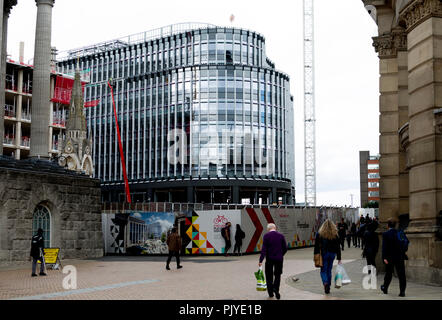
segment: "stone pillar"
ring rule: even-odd
[[[398,48],[397,56],[398,66],[398,131],[400,143],[399,144],[399,210],[398,215],[401,216],[409,214],[409,169],[407,159],[407,146],[404,147],[401,142],[401,137],[400,130],[408,125],[408,105],[409,101],[408,86],[408,55],[406,45],[406,39],[407,35],[404,29],[398,30],[399,35],[403,41],[403,45]]]
[[[51,45],[52,10],[55,0],[36,0],[37,10],[36,35],[35,40],[34,62],[33,81],[33,103],[31,133],[31,141],[30,156],[34,158],[39,157],[46,159],[50,158],[48,149],[49,143],[49,133],[50,111],[50,81]]]
[[[399,30],[385,30],[381,33],[380,27],[380,36],[373,38],[375,50],[379,53],[380,63],[380,137],[379,145],[380,149],[380,192],[379,215],[381,223],[385,223],[390,217],[397,218],[399,214],[400,195],[399,194],[400,175],[399,164],[400,160],[399,141],[399,136],[398,132],[399,128],[399,65],[398,50],[406,50],[406,34]],[[385,10],[384,15],[385,20],[390,22],[391,10]],[[379,9],[378,14],[383,12]]]
[[[3,8],[3,13],[0,17],[0,81],[0,157],[3,153],[4,126],[4,117],[5,95],[5,83],[6,69],[7,47],[7,38],[8,20],[12,7],[17,4],[17,0],[0,0],[0,7]]]
[[[437,218],[442,208],[442,136],[437,127],[436,110],[442,107],[442,2],[438,0],[416,0],[410,2],[400,13],[400,21],[407,26],[408,38],[408,71],[409,113],[408,143],[409,189],[410,223],[407,232],[411,244],[408,255],[410,259],[407,264],[407,273],[414,279],[429,283],[442,283],[442,243],[435,238],[438,230]]]

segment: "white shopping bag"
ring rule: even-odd
[[[345,270],[345,269],[342,264],[338,264],[337,269],[336,267],[335,286],[337,288],[339,288],[352,282],[351,281],[351,280]]]

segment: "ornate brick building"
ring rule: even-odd
[[[380,81],[380,219],[384,224],[389,217],[396,217],[407,229],[407,233],[411,243],[408,254],[407,273],[409,278],[425,283],[442,284],[442,242],[439,237],[442,205],[442,137],[440,127],[441,120],[442,92],[442,2],[438,0],[363,0],[365,6],[378,25],[379,35],[373,38],[375,50],[379,55]]]

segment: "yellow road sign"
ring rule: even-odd
[[[42,250],[44,250],[44,256],[46,265],[47,264],[56,264],[57,262],[58,256],[60,249],[61,248],[46,248]]]

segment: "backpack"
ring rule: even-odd
[[[409,241],[403,230],[398,230],[397,233],[397,235],[399,242],[400,249],[402,253],[403,253],[407,252],[409,243]]]

